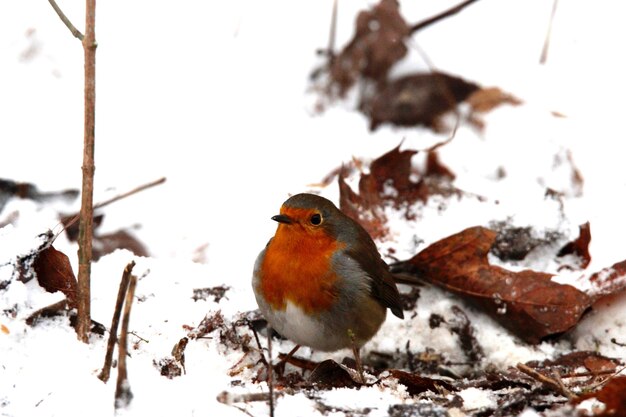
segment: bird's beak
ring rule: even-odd
[[[271,219],[277,222],[285,224],[289,224],[293,223],[293,220],[288,216],[283,214],[279,214],[272,217]]]

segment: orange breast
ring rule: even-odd
[[[266,249],[265,257],[261,266],[261,289],[268,303],[275,309],[283,310],[287,307],[285,302],[290,301],[308,313],[313,313],[326,310],[332,305],[338,294],[335,284],[337,276],[330,268],[331,258],[334,252],[343,246],[330,237],[322,230],[305,230],[300,224],[292,224],[288,225],[280,224],[276,234]]]

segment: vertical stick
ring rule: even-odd
[[[551,14],[546,36],[540,58],[540,64],[545,64],[547,60],[549,46],[552,28],[552,26],[555,16],[558,4],[558,0],[554,0]]]
[[[267,328],[268,336],[268,362],[267,360],[268,368],[268,377],[269,397],[270,417],[274,417],[274,410],[275,406],[274,401],[274,379],[273,370],[272,347],[272,327],[268,324]]]
[[[93,214],[93,180],[95,168],[94,163],[95,123],[95,54],[97,45],[95,38],[95,0],[86,0],[86,27],[83,41],[84,59],[84,141],[82,173],[82,194],[79,230],[79,248],[78,255],[79,259],[78,282],[78,307],[77,336],[79,340],[88,343],[91,320],[90,315],[90,279],[92,252]]]
[[[328,50],[327,51],[329,59],[329,67],[334,62],[335,54],[334,50],[335,48],[336,33],[337,23],[337,18],[338,0],[334,0],[333,5],[329,38]]]
[[[131,261],[125,268],[123,273],[118,292],[116,303],[112,320],[104,363],[102,370],[98,377],[101,380],[106,383],[109,378],[112,361],[113,352],[115,344],[117,341],[117,334],[120,316],[121,316],[122,308],[127,291],[131,275],[135,262]]]
[[[124,313],[122,319],[122,324],[118,347],[118,375],[115,394],[115,408],[117,409],[126,407],[131,401],[133,397],[128,380],[127,368],[126,364],[128,331],[131,309],[137,281],[137,276],[131,275],[129,284],[124,304]]]

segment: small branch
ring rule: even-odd
[[[93,188],[95,167],[94,160],[95,136],[96,52],[97,45],[95,35],[95,14],[96,4],[95,0],[86,0],[85,25],[86,34],[82,41],[84,54],[84,131],[82,177],[82,191],[78,241],[79,245],[78,256],[78,277],[77,324],[76,329],[78,339],[85,343],[89,343],[89,334],[91,319],[91,300],[90,287],[92,252],[93,236]]]
[[[327,51],[329,59],[329,66],[331,66],[334,60],[335,55],[334,51],[335,47],[336,35],[337,22],[338,0],[333,0],[333,5],[329,38],[328,50]]]
[[[111,324],[104,364],[101,372],[98,377],[101,380],[106,383],[109,379],[114,347],[117,340],[117,331],[121,314],[124,297],[127,292],[128,287],[132,270],[136,262],[132,261],[125,267],[121,280],[116,301],[114,312]]]
[[[412,34],[438,21],[458,13],[466,7],[479,0],[467,0],[462,3],[447,10],[441,13],[416,24],[411,27],[411,34]]]
[[[517,363],[517,369],[536,380],[540,382],[554,391],[570,399],[576,398],[576,395],[569,390],[563,383],[560,379],[556,380],[541,373],[521,363]]]
[[[545,64],[547,60],[549,46],[551,35],[553,21],[557,10],[558,0],[553,0],[553,6],[548,27],[544,44],[540,58],[540,64]]]
[[[121,194],[99,203],[94,206],[94,209],[98,209],[103,207],[107,205],[135,194],[144,190],[163,183],[167,180],[163,177],[156,180],[137,187],[125,193]]]
[[[274,410],[275,406],[274,401],[274,381],[272,359],[272,327],[268,324],[267,328],[268,336],[268,363],[267,367],[268,371],[269,400],[270,413],[270,417],[274,417]]]
[[[591,386],[586,388],[586,390],[591,391],[593,391],[599,387],[604,385],[614,378],[619,376],[619,374],[626,370],[626,367],[622,367],[622,369],[610,373],[610,375],[606,379],[599,382]]]
[[[63,12],[57,4],[55,0],[49,0],[49,2],[61,20],[63,22],[73,35],[73,36],[77,38],[83,42],[84,36],[71,22]]]
[[[616,372],[613,370],[598,370],[600,371],[589,372],[591,371],[585,372],[580,372],[576,373],[576,372],[564,374],[559,376],[563,379],[578,378],[598,377],[608,375],[612,375]]]
[[[426,53],[416,42],[412,42],[411,44],[419,54],[431,72],[431,73],[435,75],[435,81],[438,85],[440,91],[456,116],[453,129],[448,138],[441,142],[437,143],[422,151],[428,152],[432,152],[441,147],[451,142],[456,136],[456,134],[461,123],[461,115],[458,109],[456,100],[453,94],[434,64]]]
[[[150,341],[149,340],[142,337],[137,334],[136,332],[132,331],[128,333],[134,336],[142,342],[146,343],[150,343]]]
[[[115,196],[106,200],[102,201],[98,203],[93,206],[94,210],[99,209],[113,203],[155,186],[163,183],[166,181],[166,177],[163,177],[148,183],[139,186],[124,193]],[[68,219],[71,218],[71,220],[64,225],[64,230],[70,227],[79,219],[80,213],[78,213],[74,215],[69,215],[64,218]]]
[[[120,337],[118,348],[118,375],[115,394],[115,409],[126,407],[131,401],[133,397],[128,381],[126,361],[127,353],[127,347],[128,329],[132,304],[134,297],[135,289],[137,281],[137,276],[131,275],[124,305],[124,312]]]

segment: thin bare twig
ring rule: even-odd
[[[268,336],[268,362],[267,366],[268,372],[269,399],[270,413],[270,417],[274,417],[274,378],[273,374],[272,353],[272,327],[268,324],[267,328]]]
[[[549,22],[545,40],[544,44],[540,58],[540,64],[545,64],[547,60],[549,46],[551,35],[553,21],[557,10],[558,0],[553,0],[553,6]]]
[[[622,367],[621,369],[613,372],[604,380],[597,383],[589,387],[587,387],[587,390],[592,391],[599,387],[604,385],[608,383],[611,380],[616,377],[625,370],[626,370],[626,367]]]
[[[167,180],[163,177],[148,183],[139,186],[127,192],[121,194],[99,203],[94,206],[94,209],[98,209],[117,201],[125,198],[132,195],[144,190],[163,183]]]
[[[560,379],[556,380],[537,371],[522,363],[518,363],[515,367],[522,372],[545,385],[553,390],[558,393],[563,395],[569,399],[576,398],[576,395],[569,390],[563,383]]]
[[[144,190],[163,183],[167,180],[163,177],[158,179],[142,185],[123,193],[98,203],[93,206],[94,210],[99,209],[108,205],[135,194]],[[72,226],[80,217],[80,212],[73,215],[71,220],[65,224],[63,228],[60,233],[64,230]],[[66,218],[72,217],[69,214]]]
[[[115,409],[126,407],[130,403],[133,397],[128,380],[126,361],[127,353],[127,347],[128,329],[132,304],[134,297],[135,289],[137,281],[137,277],[131,274],[129,284],[124,304],[124,314],[122,320],[122,324],[120,338],[118,346],[118,375],[115,394]]]
[[[119,288],[112,320],[104,363],[102,370],[98,377],[101,380],[106,383],[109,379],[114,347],[117,340],[117,331],[121,314],[123,302],[127,291],[133,267],[135,266],[135,262],[131,261],[124,269]]]
[[[328,63],[330,67],[334,60],[335,54],[334,52],[335,48],[336,34],[337,24],[338,4],[338,0],[334,0],[333,5],[329,38],[328,50],[327,51],[329,59]]]
[[[84,137],[82,175],[82,191],[78,241],[79,245],[78,256],[78,282],[77,323],[76,329],[78,339],[85,343],[89,343],[89,333],[91,320],[90,279],[92,255],[93,233],[93,182],[95,169],[94,160],[95,136],[95,73],[96,69],[95,58],[97,44],[95,38],[95,0],[86,0],[86,34],[82,41],[84,53]]]
[[[75,37],[83,42],[84,36],[71,22],[63,12],[57,4],[55,0],[49,0],[49,2],[61,20]]]
[[[478,0],[467,0],[462,3],[447,10],[441,13],[431,17],[412,26],[411,29],[411,34],[412,34],[440,20],[444,19],[457,13]]]
[[[457,102],[453,94],[434,64],[424,50],[413,40],[410,45],[417,51],[431,72],[431,73],[435,75],[435,79],[441,92],[450,106],[455,115],[455,123],[453,129],[448,138],[441,142],[437,143],[422,151],[427,152],[432,152],[441,147],[451,142],[455,137],[461,122],[461,115],[457,107]]]

